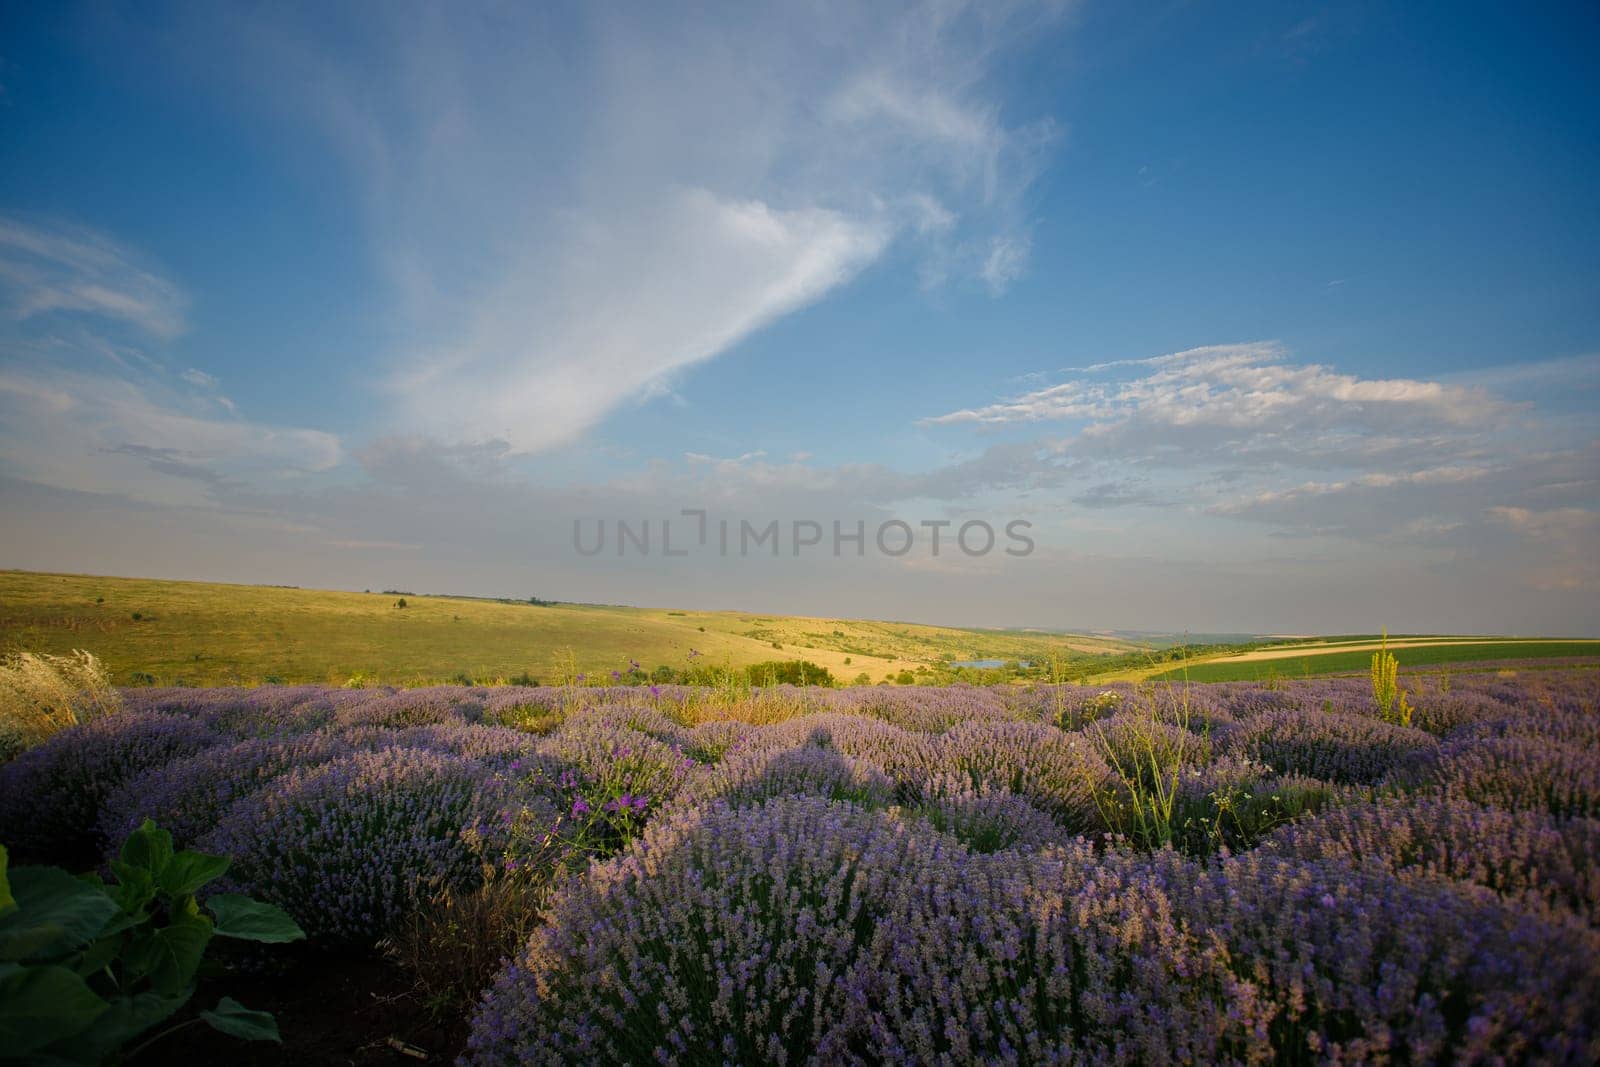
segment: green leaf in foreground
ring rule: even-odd
[[[228,858],[185,850],[176,853],[162,870],[158,879],[158,886],[172,898],[181,898],[192,895],[203,886],[220,877],[231,864]]]
[[[0,959],[13,960],[61,955],[91,942],[121,910],[102,888],[73,877],[60,869],[45,867],[20,867],[10,871],[10,889],[17,907],[0,915]]]
[[[215,1010],[200,1012],[200,1018],[217,1030],[243,1040],[263,1040],[282,1043],[277,1024],[271,1013],[247,1009],[237,1001],[225,996],[221,998]]]
[[[172,1016],[186,1004],[193,990],[187,988],[174,995],[163,995],[148,991],[131,996],[121,996],[113,999],[109,1010],[98,1017],[83,1031],[45,1050],[51,1055],[74,1064],[92,1064],[104,1061],[129,1041]]]
[[[67,968],[58,966],[28,967],[8,965],[0,978],[0,1047],[9,1056],[25,1054],[82,1031],[108,1010],[108,1003],[92,991],[85,980]]]
[[[214,933],[218,936],[269,943],[281,943],[305,939],[305,933],[286,912],[274,905],[236,894],[220,894],[206,899],[205,906],[215,917]]]
[[[190,985],[213,933],[211,921],[202,916],[179,915],[167,926],[139,936],[130,943],[123,958],[131,975],[148,979],[154,992],[163,996],[171,996]]]
[[[170,832],[157,827],[153,821],[147,818],[138,829],[134,830],[126,839],[120,851],[121,862],[147,869],[157,879],[174,856],[173,844]]]

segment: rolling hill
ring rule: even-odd
[[[550,682],[567,664],[567,649],[578,670],[606,675],[638,661],[647,670],[663,665],[679,668],[695,663],[741,667],[766,661],[804,659],[825,667],[842,681],[867,673],[871,681],[944,661],[1065,659],[1082,664],[1148,647],[1145,642],[1121,636],[953,628],[896,622],[800,617],[732,611],[696,611],[405,594],[365,593],[180,581],[0,571],[0,650],[61,653],[80,647],[101,656],[120,683],[135,679],[203,685],[281,682],[342,682],[358,673],[375,682],[413,685],[465,676],[481,682],[527,675]]]

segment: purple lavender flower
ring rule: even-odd
[[[103,803],[125,783],[144,773],[218,744],[223,738],[201,722],[184,716],[125,711],[64,730],[0,767],[0,840],[21,860],[58,864],[76,870],[94,865],[107,843],[100,831]]]
[[[464,885],[473,878],[477,863],[461,836],[464,829],[491,820],[501,806],[500,795],[478,766],[463,758],[412,749],[391,748],[352,756],[290,774],[237,804],[203,843],[207,850],[233,857],[228,879],[254,896],[282,905],[314,938],[367,944],[383,934],[414,904],[418,890],[429,885]]]

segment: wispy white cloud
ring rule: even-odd
[[[1398,426],[1473,426],[1506,415],[1514,407],[1481,387],[1408,379],[1365,379],[1316,364],[1292,364],[1285,349],[1271,341],[1193,349],[1151,359],[1090,365],[1084,372],[1100,372],[1114,367],[1142,365],[1157,368],[1142,377],[1117,382],[1072,380],[992,404],[960,410],[922,420],[925,425],[974,424],[987,425],[1089,419],[1099,424],[1092,431],[1103,436],[1125,426],[1209,427],[1276,434],[1348,426],[1377,431]]]
[[[1027,194],[1059,132],[1049,115],[1005,116],[992,80],[997,65],[1062,18],[1063,4],[908,0],[888,6],[684,11],[586,8],[579,27],[534,6],[441,15],[409,8],[381,8],[361,34],[376,50],[363,63],[330,54],[316,21],[279,6],[203,26],[207,41],[232,40],[233,76],[320,127],[349,167],[369,217],[374,256],[392,283],[412,346],[395,354],[390,380],[400,419],[428,433],[457,440],[502,439],[517,453],[542,452],[571,441],[630,401],[671,394],[688,370],[723,354],[757,331],[845,286],[898,242],[912,250],[923,284],[969,281],[999,293],[1027,270],[1030,223]],[[586,42],[581,51],[560,46],[574,32]]]
[[[50,367],[0,369],[0,467],[12,475],[54,486],[85,491],[137,492],[149,499],[188,503],[205,501],[208,489],[231,478],[276,479],[328,472],[342,460],[340,439],[323,431],[215,416],[214,410],[153,379],[138,381],[110,372],[79,372]]]
[[[181,333],[188,299],[179,285],[144,263],[139,255],[106,235],[64,224],[25,224],[0,217],[0,305],[10,313],[0,325],[0,473],[69,491],[130,493],[149,503],[214,504],[216,493],[243,478],[275,480],[330,471],[342,461],[342,445],[335,435],[318,430],[241,419],[213,376],[194,367],[172,374],[142,346],[162,346]]]
[[[817,208],[781,212],[759,201],[726,201],[704,190],[683,190],[614,224],[597,220],[589,229],[583,247],[570,250],[571,271],[547,288],[510,288],[476,306],[468,333],[456,343],[423,354],[397,382],[410,421],[460,440],[491,433],[523,452],[539,451],[570,440],[659,378],[716,356],[747,335],[846,282],[879,253],[889,234],[883,226]]]
[[[184,332],[187,298],[180,288],[146,265],[130,251],[104,235],[81,227],[30,222],[0,215],[0,290],[5,293],[4,314],[19,322],[54,313],[81,313],[128,324],[158,339],[169,340]]]
[[[1524,565],[1533,585],[1538,589],[1600,593],[1600,513],[1593,509],[1572,507],[1538,510],[1519,507],[1494,507],[1488,510],[1491,518],[1521,536],[1530,551]]]

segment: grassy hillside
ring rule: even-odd
[[[805,659],[825,667],[843,681],[865,672],[873,679],[949,659],[1047,660],[1053,653],[1077,661],[1129,652],[1140,644],[1119,637],[959,629],[903,623],[567,604],[547,605],[459,597],[407,595],[403,610],[392,595],[188,582],[0,571],[0,651],[26,650],[59,653],[82,647],[103,658],[120,683],[144,674],[163,684],[251,684],[264,681],[340,683],[359,671],[374,681],[409,685],[467,675],[478,681],[527,675],[553,681],[570,648],[579,671],[608,673],[636,660],[648,670],[662,664],[678,668],[697,662],[739,667],[770,660]]]
[[[1347,640],[1336,642],[1309,642],[1302,646],[1264,649],[1189,664],[1186,668],[1167,669],[1148,675],[1157,679],[1187,679],[1199,682],[1226,681],[1252,681],[1340,673],[1368,671],[1376,642]],[[1436,667],[1508,660],[1579,657],[1600,659],[1600,640],[1580,640],[1429,638],[1391,636],[1388,647],[1405,669],[1431,666]]]

